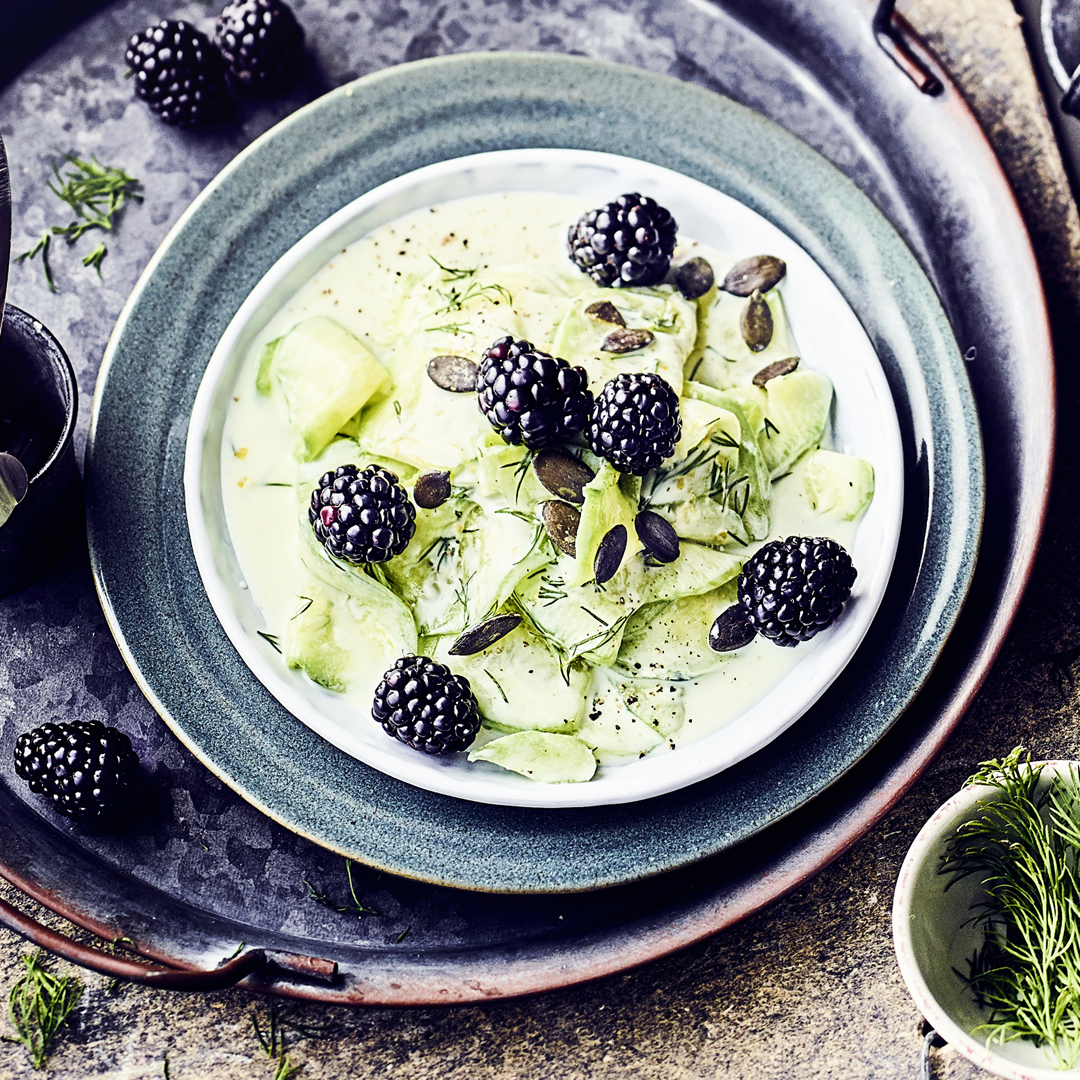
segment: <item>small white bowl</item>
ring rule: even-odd
[[[987,1047],[985,1038],[974,1030],[989,1020],[989,1011],[979,1008],[958,972],[967,972],[969,960],[982,944],[982,931],[971,925],[972,905],[985,895],[976,875],[958,881],[946,891],[945,887],[950,878],[937,872],[946,842],[963,822],[972,817],[975,804],[993,797],[995,789],[983,786],[966,787],[943,804],[925,824],[904,859],[895,889],[893,909],[893,937],[898,963],[905,983],[922,1015],[946,1042],[978,1066],[1007,1080],[1042,1080],[1080,1078],[1080,1069],[1065,1070],[1053,1068],[1051,1054],[1024,1039]],[[1053,777],[1079,765],[1074,761],[1044,761],[1039,790],[1045,789]]]

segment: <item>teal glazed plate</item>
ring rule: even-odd
[[[122,313],[102,365],[92,417],[87,463],[88,519],[95,578],[110,625],[141,688],[183,742],[214,772],[264,812],[317,843],[393,873],[460,888],[507,892],[572,892],[633,881],[725,850],[796,810],[846,773],[893,725],[926,680],[960,611],[974,566],[983,509],[982,452],[973,402],[962,359],[936,295],[906,246],[864,195],[822,158],[774,124],[718,95],[665,77],[573,57],[499,53],[429,60],[393,68],[338,89],[291,116],[241,153],[196,200],[157,252]],[[322,222],[369,190],[427,165],[486,151],[538,147],[613,152],[663,166],[734,198],[781,230],[822,268],[857,316],[883,367],[901,429],[904,501],[897,557],[877,615],[853,659],[807,713],[766,747],[727,771],[666,795],[623,805],[540,809],[469,802],[412,786],[365,765],[325,741],[285,709],[251,672],[228,639],[207,597],[189,541],[183,482],[189,418],[211,355],[246,298],[281,257]]]

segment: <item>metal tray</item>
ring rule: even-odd
[[[76,560],[43,584],[3,603],[9,634],[28,640],[39,669],[51,641],[81,622],[85,634],[62,655],[60,682],[81,679],[95,705],[133,732],[167,806],[122,837],[75,835],[24,802],[8,771],[0,788],[0,812],[11,825],[0,834],[0,868],[24,892],[109,939],[127,937],[162,970],[143,969],[142,980],[188,985],[246,977],[248,985],[325,1000],[409,1004],[472,1000],[561,986],[632,966],[715,932],[780,896],[842,853],[897,799],[943,742],[982,680],[1004,636],[1030,569],[1046,503],[1052,440],[1052,361],[1042,293],[1028,238],[1000,168],[960,95],[905,27],[886,21],[892,11],[846,0],[808,7],[792,0],[700,6],[673,2],[626,4],[632,34],[591,36],[561,8],[522,23],[477,21],[460,47],[571,49],[588,39],[604,57],[675,74],[727,94],[776,120],[836,163],[876,202],[910,244],[940,295],[968,361],[988,450],[987,526],[969,602],[930,681],[902,719],[858,765],[810,804],[740,847],[672,874],[583,897],[505,897],[464,893],[355,870],[356,894],[383,913],[358,924],[351,913],[318,906],[308,894],[326,892],[342,908],[349,896],[341,861],[260,817],[196,765],[138,698],[112,651],[93,640],[102,630],[84,563]],[[109,57],[117,32],[107,11],[58,44],[41,67],[73,55]],[[378,66],[417,54],[422,11],[412,25],[376,33]],[[1,917],[81,963],[113,971],[120,962],[49,937],[6,908]],[[204,176],[208,158],[221,165],[236,147],[220,142],[179,142]],[[38,719],[44,698],[33,681],[15,693],[19,713]],[[211,969],[242,942],[249,951],[207,976],[179,974],[176,969]],[[0,737],[0,759],[8,763],[17,726],[8,720]],[[350,75],[348,57],[327,60],[331,83]],[[308,4],[305,19],[331,18],[321,4]],[[167,153],[178,153],[167,134],[149,133]],[[75,709],[87,694],[79,688],[58,711]],[[64,136],[46,131],[44,150]]]

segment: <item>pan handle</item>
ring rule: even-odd
[[[941,92],[943,85],[921,57],[916,54],[906,39],[907,23],[894,18],[895,0],[879,0],[871,23],[878,44],[924,94],[933,95]]]
[[[185,970],[164,965],[140,963],[122,956],[104,953],[73,940],[45,926],[0,898],[0,922],[45,949],[79,965],[111,977],[161,988],[208,991],[230,986],[268,965],[264,950],[256,949],[244,953],[211,970]]]

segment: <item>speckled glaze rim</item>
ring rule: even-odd
[[[911,845],[901,866],[894,892],[892,922],[895,952],[899,969],[909,992],[923,1016],[946,1042],[979,1067],[1006,1080],[1052,1080],[1056,1077],[1075,1080],[1080,1076],[1080,1069],[1057,1070],[1049,1064],[1041,1067],[1014,1059],[1018,1049],[1022,1055],[1029,1048],[1032,1055],[1038,1052],[1031,1044],[1009,1044],[1004,1053],[990,1047],[956,1019],[954,1014],[930,987],[914,941],[914,926],[920,918],[941,917],[937,908],[930,916],[922,915],[916,893],[921,876],[936,869],[945,842],[970,815],[976,803],[994,795],[994,788],[977,785],[963,788],[943,803],[926,822]],[[1045,781],[1080,769],[1080,761],[1054,760],[1031,763],[1042,768],[1042,777]],[[941,956],[942,963],[952,963],[951,957]],[[943,894],[946,879],[940,878]],[[970,914],[966,911],[962,917],[966,921]]]
[[[666,77],[572,57],[501,53],[422,61],[381,72],[335,91],[293,115],[241,153],[198,198],[155,255],[123,312],[102,365],[91,425],[87,465],[90,539],[95,578],[109,623],[139,684],[182,741],[233,788],[289,828],[343,854],[396,873],[457,887],[514,892],[569,892],[636,880],[722,851],[799,808],[869,752],[924,684],[959,612],[973,569],[983,506],[982,448],[966,373],[938,299],[905,245],[862,193],[823,159],[769,121],[717,95]],[[640,154],[731,193],[788,233],[826,269],[859,315],[876,346],[901,405],[912,491],[904,537],[920,555],[894,576],[883,610],[855,662],[811,712],[774,745],[768,769],[752,758],[739,771],[636,806],[567,812],[482,807],[416,791],[318,748],[257,693],[210,612],[187,545],[179,480],[187,412],[214,342],[258,278],[302,234],[360,192],[422,164],[471,151],[526,145],[601,148],[613,130]]]

